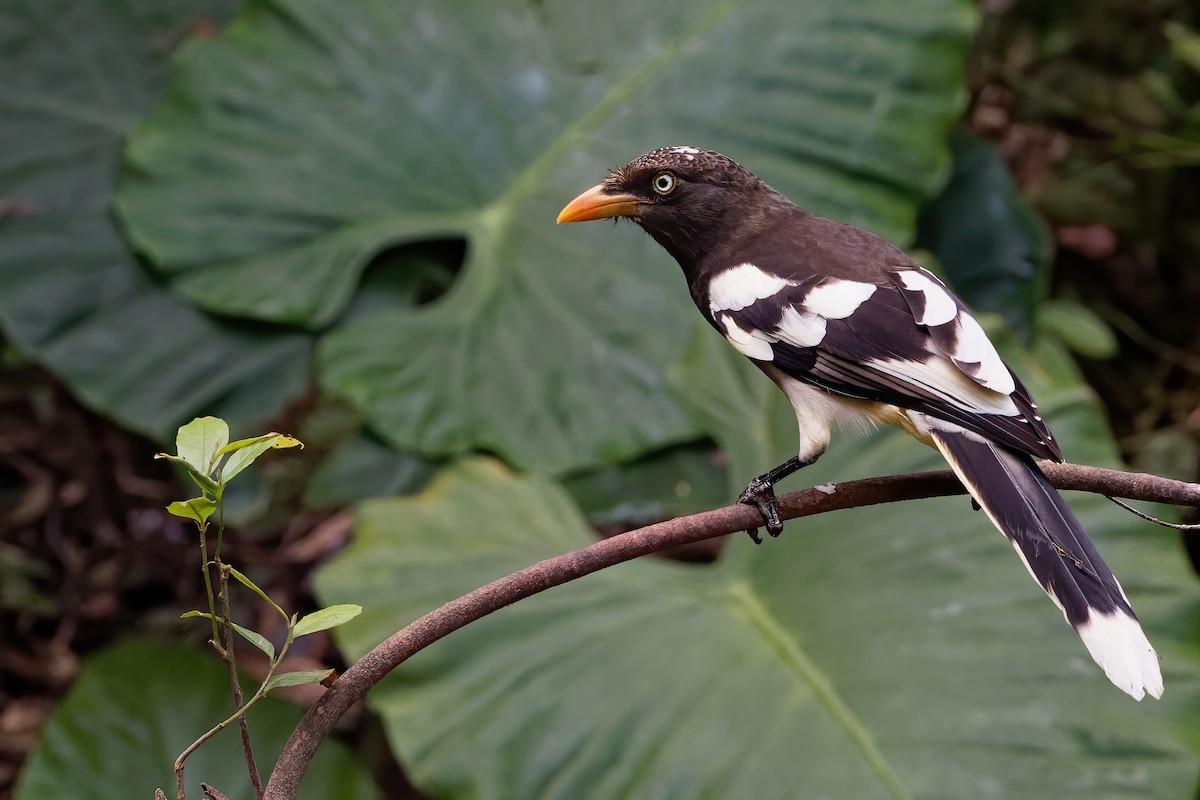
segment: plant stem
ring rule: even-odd
[[[237,670],[234,642],[234,630],[232,624],[231,606],[229,596],[229,569],[216,555],[216,561],[219,571],[223,624],[223,659],[227,666],[234,699],[235,711],[243,709],[243,694]],[[262,800],[263,791],[260,773],[257,767],[248,730],[248,723],[244,712],[238,718],[244,753],[250,778],[257,800]]]
[[[220,634],[218,627],[215,599],[209,569],[206,532],[208,525],[200,526],[200,548],[202,559],[202,574],[207,596],[210,619],[212,626],[212,635],[211,640],[214,646],[219,646]],[[184,800],[181,794],[179,800]]]
[[[209,568],[206,531],[207,533],[207,524],[198,525],[201,557],[202,575],[205,587],[209,611],[209,617],[212,627],[212,635],[210,641],[214,648],[225,657],[224,649],[220,643],[221,637],[217,620],[216,605]],[[186,800],[186,794],[183,762],[187,756],[197,746],[195,744],[177,758],[175,765],[177,784],[177,800]]]
[[[256,691],[255,695],[232,715],[219,723],[200,737],[181,753],[177,759],[174,766],[177,778],[178,800],[186,800],[184,789],[184,762],[192,753],[211,738],[236,720],[240,718],[255,704],[266,695],[265,689],[266,681]]]
[[[177,778],[178,800],[186,800],[184,785],[184,761],[197,749],[211,738],[236,720],[243,720],[247,711],[267,694],[267,686],[294,640],[294,630],[289,626],[287,638],[277,655],[271,662],[262,682],[252,697],[233,714],[206,732],[181,753],[174,765]],[[244,740],[251,766],[251,775],[260,798],[262,790],[259,785],[261,780],[253,763],[253,756],[249,749],[248,740]],[[223,581],[223,591],[227,592],[228,565],[220,564]],[[231,654],[234,649],[230,640],[224,650]],[[228,623],[225,627],[228,636],[232,637],[232,625]],[[240,694],[240,687],[234,677],[235,691]],[[228,612],[225,597],[223,593],[223,608]],[[233,659],[231,655],[227,663]]]

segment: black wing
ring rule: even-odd
[[[760,271],[765,278],[753,273],[755,266],[743,263],[737,276],[715,278],[710,289],[710,311],[714,323],[739,350],[754,359],[771,363],[787,375],[844,396],[892,404],[951,422],[993,441],[1034,456],[1062,461],[1062,454],[1042,419],[1030,394],[1005,365],[980,327],[958,299],[927,271],[901,267],[887,273],[886,282],[875,283],[827,277],[797,281]]]

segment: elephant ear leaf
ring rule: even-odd
[[[553,227],[556,213],[568,199],[617,165],[655,146],[690,142],[728,151],[807,208],[867,226],[900,241],[909,238],[919,202],[934,192],[948,162],[943,133],[961,108],[961,81],[974,14],[957,0],[929,0],[917,12],[880,0],[854,5],[767,0],[648,4],[633,1],[497,4],[490,0],[366,2],[327,0],[252,0],[228,31],[184,50],[168,101],[133,132],[118,207],[132,238],[177,292],[214,313],[325,330],[318,355],[322,385],[351,398],[390,445],[431,457],[486,450],[523,469],[556,474],[600,463],[615,463],[705,434],[667,388],[665,374],[684,352],[695,316],[676,270],[658,248],[639,232],[593,226]],[[382,309],[347,322],[343,315],[369,262],[383,249],[450,239],[465,244],[462,267],[443,298],[419,309]]]
[[[1071,496],[1072,506],[1118,574],[1164,662],[1171,703],[1134,703],[1107,680],[989,522],[961,497],[849,510],[790,522],[783,536],[758,548],[736,535],[717,566],[688,567],[654,558],[623,564],[528,599],[473,624],[416,655],[369,696],[409,774],[433,796],[572,797],[822,797],[964,797],[984,791],[1003,797],[1075,796],[1081,780],[1101,795],[1137,774],[1140,793],[1165,798],[1186,796],[1194,789],[1196,752],[1177,732],[1183,712],[1200,700],[1200,677],[1189,636],[1173,619],[1198,599],[1171,532],[1145,527],[1096,495]],[[353,544],[317,576],[321,603],[359,602],[366,611],[334,634],[354,659],[408,621],[509,572],[595,541],[567,494],[553,483],[516,476],[492,461],[468,461],[440,474],[420,497],[370,501],[359,508]],[[1060,351],[1048,350],[1034,360],[1013,357],[1059,438],[1083,462],[1113,464],[1115,450],[1096,408]],[[894,431],[835,447],[800,475],[809,484],[943,466],[936,454]]]
[[[222,322],[194,308],[146,271],[123,242],[111,210],[125,134],[161,97],[166,88],[173,50],[192,35],[201,35],[233,15],[235,0],[195,0],[185,3],[134,0],[118,3],[80,3],[69,0],[40,0],[30,3],[7,3],[0,11],[0,120],[0,301],[0,325],[11,342],[27,357],[53,371],[84,403],[133,429],[166,441],[180,423],[206,412],[220,415],[239,425],[261,422],[305,389],[310,366],[311,338],[298,332]]]
[[[173,762],[186,747],[230,713],[230,688],[227,670],[210,651],[130,639],[88,658],[66,697],[50,715],[18,781],[14,800],[99,797],[152,798],[157,787],[175,797]],[[239,736],[217,735],[200,747],[186,762],[187,796],[201,797],[200,781],[212,784],[229,797],[254,797]],[[308,771],[300,797],[377,800],[380,796],[367,770],[338,742],[325,742]],[[290,704],[267,697],[248,712],[253,745],[260,764],[270,764],[277,756],[303,712]]]

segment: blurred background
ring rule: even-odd
[[[0,0],[0,534],[0,799],[152,795],[185,745],[229,712],[229,690],[203,627],[178,615],[205,603],[193,527],[163,510],[190,489],[154,452],[172,450],[175,428],[199,414],[224,416],[237,437],[285,430],[307,446],[265,456],[228,495],[228,559],[291,611],[344,601],[365,606],[360,620],[297,644],[291,669],[343,668],[391,632],[441,603],[529,563],[647,523],[727,504],[751,477],[794,453],[795,422],[773,388],[702,325],[674,263],[633,226],[553,226],[558,208],[613,168],[656,146],[688,144],[724,151],[807,209],[879,232],[944,277],[972,307],[1037,398],[1069,459],[1200,481],[1200,22],[1195,5],[1174,0],[1003,0],[658,2],[557,0],[215,0],[103,2]],[[1130,594],[1164,663],[1165,699],[1136,704],[1109,685],[991,528],[960,498],[811,518],[757,549],[740,536],[610,570],[513,607],[426,650],[383,683],[326,744],[304,787],[308,797],[1197,797],[1200,780],[1200,544],[1146,524],[1095,496],[1069,498]],[[844,438],[785,488],[933,467],[937,458],[883,431],[860,443]],[[302,687],[250,716],[264,773],[318,687]],[[234,797],[250,796],[236,735],[228,731],[198,753],[188,772]],[[242,623],[279,637],[273,613],[248,593],[233,600]],[[238,657],[250,677],[266,669],[251,647]]]

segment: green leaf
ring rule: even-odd
[[[1119,346],[1115,334],[1105,321],[1090,309],[1075,301],[1060,298],[1043,303],[1039,310],[1037,322],[1040,331],[1052,334],[1077,353],[1091,359],[1106,359],[1116,355]]]
[[[783,537],[755,548],[741,535],[730,540],[728,557],[712,568],[688,568],[652,559],[617,566],[509,607],[440,641],[403,665],[368,696],[407,770],[425,794],[449,797],[971,797],[982,792],[1000,797],[1189,796],[1195,786],[1196,743],[1187,731],[1200,691],[1191,620],[1200,595],[1179,554],[1178,538],[1133,519],[1097,495],[1071,495],[1070,502],[1117,573],[1163,659],[1168,701],[1135,703],[1109,682],[985,517],[959,497],[852,510],[790,522]],[[515,477],[493,462],[470,461],[445,472],[418,498],[369,502],[360,507],[353,545],[317,576],[318,596],[326,603],[354,598],[368,609],[356,623],[334,631],[352,660],[408,621],[467,591],[541,559],[585,545],[594,540],[566,494],[550,482]],[[1063,353],[1045,348],[1036,362],[1016,358],[1063,445],[1075,459],[1112,465],[1116,454],[1097,411]],[[815,484],[940,466],[937,454],[892,431],[853,442],[840,439],[796,483]]]
[[[687,354],[669,375],[672,388],[700,426],[718,440],[728,459],[729,499],[735,498],[746,485],[749,478],[764,472],[794,455],[798,444],[795,415],[785,397],[768,381],[763,381],[761,372],[706,326],[696,325]]]
[[[161,441],[169,440],[179,425],[200,413],[214,413],[239,424],[260,424],[307,387],[312,338],[299,333],[216,320],[185,303],[144,269],[122,240],[110,214],[120,155],[128,127],[158,101],[166,85],[172,49],[190,35],[230,16],[235,0],[199,0],[183,3],[135,0],[119,3],[79,3],[72,0],[40,0],[30,3],[5,3],[0,10],[0,74],[6,76],[0,100],[0,202],[19,210],[0,219],[0,327],[26,357],[51,370],[86,405]]]
[[[179,457],[164,453],[158,453],[153,456],[157,459],[166,460],[178,466],[205,492],[215,498],[222,494],[221,487],[207,475],[196,468],[191,462]]]
[[[947,281],[971,308],[1001,313],[1012,327],[1027,337],[1032,330],[1035,306],[1046,293],[1053,243],[1046,224],[1019,194],[1004,158],[992,144],[961,130],[951,138],[954,166],[952,177],[940,195],[923,208],[918,236],[918,245],[935,253]]]
[[[176,441],[178,455],[206,476],[212,477],[218,455],[228,442],[229,431],[227,423],[222,419],[209,416],[198,418],[179,428]]]
[[[216,511],[217,505],[214,501],[207,497],[202,496],[184,501],[176,501],[171,503],[166,510],[175,516],[195,521],[198,527],[203,529],[212,513]]]
[[[429,462],[410,452],[396,452],[373,437],[361,434],[349,438],[340,444],[323,459],[313,475],[305,492],[304,501],[306,506],[321,508],[335,508],[357,504],[360,500],[412,493],[424,487],[435,469]]]
[[[354,604],[339,604],[325,607],[300,618],[294,629],[294,634],[296,638],[342,625],[358,616],[362,613],[362,607]]]
[[[611,465],[570,476],[563,484],[592,524],[620,524],[639,523],[702,511],[728,503],[730,499],[728,474],[722,454],[709,442],[677,447],[655,453],[626,465]]]
[[[303,447],[303,443],[291,436],[273,432],[261,436],[238,440],[222,447],[217,456],[230,454],[220,471],[222,481],[227,482],[250,465],[261,455],[270,449],[283,449],[297,447]]]
[[[151,798],[159,786],[175,797],[173,761],[194,739],[230,714],[231,698],[227,671],[217,658],[182,646],[128,640],[89,658],[68,693],[50,716],[18,780],[14,800],[45,800],[49,798]],[[324,742],[305,777],[298,796],[308,799],[376,800],[380,795],[367,772],[338,741]],[[201,797],[200,781],[211,783],[231,798],[254,797],[236,730],[218,734],[188,758],[186,772],[188,797]],[[249,711],[251,738],[261,769],[274,762],[303,711],[290,704],[267,697]]]
[[[943,133],[962,105],[961,81],[974,11],[958,0],[926,0],[914,8],[880,0],[859,4],[770,0],[645,3],[574,0],[546,5],[416,0],[346,4],[330,0],[255,0],[226,32],[182,51],[170,99],[132,135],[118,209],[137,244],[180,292],[212,311],[313,327],[334,324],[319,350],[321,381],[360,405],[373,429],[397,447],[435,456],[483,449],[545,473],[612,462],[702,435],[664,389],[663,372],[682,355],[695,314],[670,258],[636,229],[552,225],[558,209],[612,167],[656,146],[690,141],[730,152],[802,204],[903,240],[911,233],[917,204],[936,189],[947,163]],[[447,294],[425,307],[386,310],[337,325],[367,264],[381,249],[434,239],[466,242],[465,263]]]
[[[290,623],[291,619],[269,596],[248,577],[233,567],[228,566],[229,571],[231,576],[240,583],[251,590],[278,612],[282,616],[284,620]]]
[[[269,692],[277,688],[311,684],[318,684],[325,680],[334,671],[331,669],[309,671],[299,671],[275,674],[267,681],[267,691]]]
[[[264,636],[257,632],[237,624],[233,623],[234,628],[240,635],[273,660],[275,657],[275,649],[272,643]]]
[[[273,645],[266,637],[259,633],[235,623],[231,623],[236,632],[273,660],[275,656],[275,649]],[[202,618],[210,620],[214,618],[210,613],[195,610],[182,613],[181,618]],[[218,619],[222,624],[224,620]]]

